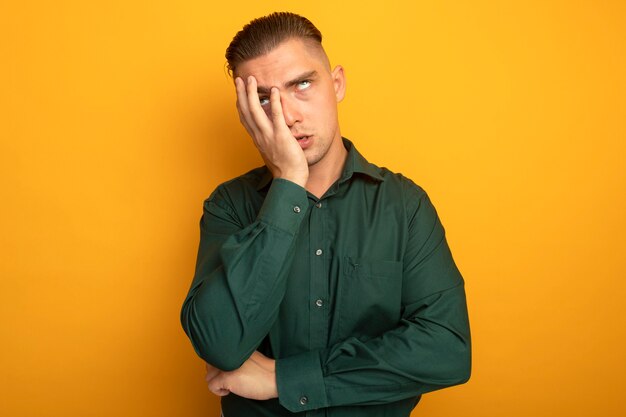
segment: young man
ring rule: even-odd
[[[470,338],[463,281],[449,251],[442,226],[426,193],[409,179],[367,162],[350,141],[341,136],[336,106],[344,98],[346,83],[342,66],[332,69],[321,44],[321,34],[308,19],[289,13],[276,13],[250,22],[234,38],[225,55],[235,82],[239,117],[264,160],[265,165],[219,186],[205,202],[196,272],[182,311],[182,324],[199,356],[206,361],[208,389],[221,397],[224,417],[287,416],[300,412],[329,416],[408,416],[423,393],[467,381],[470,373]]]

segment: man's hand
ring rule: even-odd
[[[237,395],[246,398],[257,400],[266,400],[278,397],[275,373],[275,361],[266,357],[262,354],[256,351],[252,355],[239,369],[229,372],[223,372],[208,364],[206,365],[207,371],[206,379],[210,391],[219,396],[225,396],[232,392]]]
[[[250,76],[245,84],[239,76],[235,80],[237,95],[237,107],[241,122],[252,138],[263,159],[275,178],[284,178],[305,187],[309,173],[307,161],[302,149],[286,124],[283,114],[279,90],[275,87],[271,87],[270,100],[270,118],[265,112],[260,103],[257,88],[257,83],[254,77]]]

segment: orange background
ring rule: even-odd
[[[309,17],[322,30],[332,63],[345,65],[348,82],[347,98],[340,106],[342,130],[371,161],[408,175],[427,190],[438,208],[459,267],[466,278],[474,345],[474,372],[469,384],[425,395],[414,416],[624,416],[626,265],[626,3],[622,1],[450,1],[352,2],[318,1],[292,7],[293,2],[272,2],[68,1],[18,1],[0,3],[0,336],[0,416],[217,416],[218,403],[205,389],[202,366],[179,326],[179,310],[193,275],[202,203],[216,185],[261,163],[236,116],[232,83],[225,75],[223,52],[235,32],[251,18],[286,8]]]

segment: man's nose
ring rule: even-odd
[[[281,101],[284,118],[286,123],[288,127],[292,127],[296,122],[302,122],[302,117],[301,112],[298,104],[294,98],[288,96],[288,94],[283,94],[285,95],[281,95]]]

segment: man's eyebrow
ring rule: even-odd
[[[298,84],[308,79],[313,78],[317,76],[317,72],[316,70],[312,70],[312,71],[307,72],[300,75],[292,80],[285,83],[284,86],[286,89]]]
[[[283,88],[287,89],[304,81],[311,78],[315,78],[317,75],[317,70],[313,70],[299,75],[293,79],[284,83]],[[271,87],[257,86],[257,90],[258,94],[266,95],[270,95]]]

